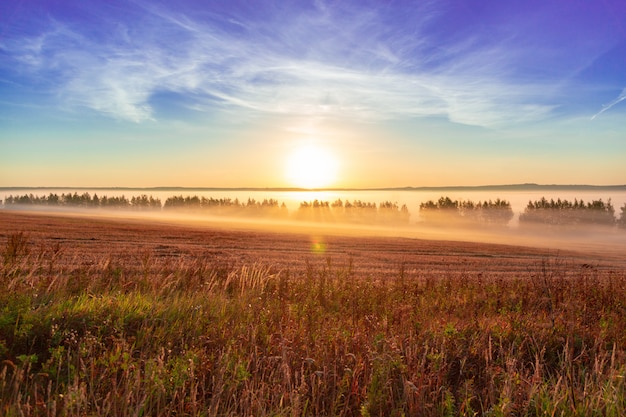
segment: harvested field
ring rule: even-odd
[[[58,244],[62,247],[65,258],[87,262],[105,256],[122,263],[131,262],[148,253],[162,261],[204,256],[210,262],[234,267],[259,262],[293,272],[301,272],[309,265],[321,265],[330,262],[339,266],[352,262],[356,276],[371,276],[375,277],[394,276],[402,269],[405,273],[418,274],[422,272],[430,274],[483,274],[496,273],[501,276],[519,277],[536,270],[543,258],[557,258],[570,268],[590,268],[606,270],[621,266],[619,258],[610,252],[604,256],[596,251],[578,251],[475,242],[386,237],[341,236],[327,230],[312,230],[307,234],[295,232],[273,232],[266,230],[229,230],[213,223],[188,225],[181,223],[167,224],[129,219],[108,219],[95,216],[78,216],[38,213],[0,212],[0,239],[19,231],[27,233],[33,246]]]
[[[0,211],[0,414],[27,416],[237,416],[323,416],[456,416],[622,415],[626,414],[626,272],[617,252],[575,251],[484,243],[367,236],[342,236],[317,228],[287,233],[227,225],[154,221],[61,214]]]

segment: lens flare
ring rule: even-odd
[[[327,248],[327,244],[320,238],[313,238],[311,244],[311,252],[314,254],[321,255],[325,253]]]

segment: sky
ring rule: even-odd
[[[326,1],[278,1],[11,0],[0,2],[0,186],[139,187],[174,186],[199,187],[315,187],[358,188],[511,184],[525,183],[614,185],[626,183],[626,3],[622,0],[546,0]]]

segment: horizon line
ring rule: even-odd
[[[126,186],[97,186],[93,187],[85,186],[14,186],[4,187],[0,186],[0,191],[16,190],[131,190],[174,191],[174,190],[187,191],[193,190],[202,191],[269,191],[292,192],[322,192],[345,191],[417,191],[440,190],[470,190],[493,189],[622,189],[626,190],[626,184],[601,185],[581,184],[549,184],[527,183],[520,183],[516,184],[501,184],[479,185],[468,186],[466,185],[426,186],[380,187],[367,188],[349,187],[308,188],[294,187],[203,187],[169,186],[138,187]]]

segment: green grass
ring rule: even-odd
[[[496,275],[399,271],[394,279],[383,280],[373,276],[355,276],[351,263],[334,265],[332,258],[320,266],[309,265],[303,272],[281,271],[258,263],[234,269],[199,256],[168,262],[142,251],[125,264],[110,258],[87,261],[65,257],[59,248],[29,248],[24,235],[10,237],[6,244],[0,278],[0,414],[8,416],[306,416],[401,416],[406,415],[435,416],[626,416],[626,273],[566,266],[557,259],[538,259],[537,268],[513,280]]]

